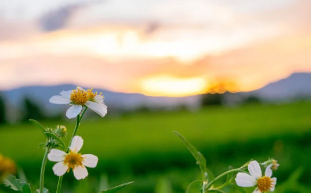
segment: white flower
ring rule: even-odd
[[[88,174],[88,172],[85,166],[92,168],[95,168],[97,164],[98,160],[97,156],[95,156],[91,154],[87,154],[81,155],[79,152],[83,145],[83,139],[79,136],[74,136],[74,137],[71,144],[69,148],[71,152],[67,153],[57,149],[52,149],[48,155],[48,159],[51,161],[58,162],[53,167],[54,175],[61,176],[68,172],[72,167],[74,175],[77,180],[84,179]]]
[[[103,98],[104,98],[101,94],[97,94],[97,92],[93,93],[91,89],[85,90],[80,87],[78,87],[74,90],[64,91],[60,92],[60,95],[52,96],[49,101],[50,103],[57,104],[69,104],[72,106],[67,110],[66,115],[69,118],[73,118],[77,116],[81,111],[83,106],[86,106],[94,111],[103,117],[107,114],[107,107],[104,103]]]
[[[257,187],[253,193],[261,193],[265,192],[274,191],[274,190],[276,183],[277,178],[271,178],[272,174],[272,172],[271,168],[272,164],[267,167],[265,171],[265,176],[262,176],[262,172],[259,163],[256,161],[251,161],[248,166],[248,168],[250,175],[245,173],[238,173],[236,178],[235,179],[236,182],[238,186],[244,187],[248,187],[257,186]]]

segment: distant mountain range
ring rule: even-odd
[[[310,98],[311,96],[311,73],[294,73],[288,77],[275,82],[269,84],[257,90],[250,92],[252,94],[259,97],[260,98],[265,101],[275,102],[278,101],[288,101],[298,99]]]
[[[192,109],[198,108],[200,104],[200,95],[184,97],[158,97],[146,96],[142,94],[130,93],[132,94],[115,92],[99,89],[93,89],[96,91],[103,92],[105,98],[104,100],[108,107],[108,108],[115,109],[130,110],[141,107],[160,108],[173,109],[182,106]],[[311,73],[295,73],[284,79],[269,84],[257,90],[245,93],[236,93],[232,95],[247,96],[255,96],[266,102],[280,102],[293,100],[301,98],[311,98]],[[33,86],[25,87],[4,91],[2,93],[9,105],[16,109],[21,105],[24,98],[27,97],[40,104],[44,111],[51,113],[56,112],[68,108],[63,105],[55,105],[48,102],[50,97],[54,95],[58,95],[61,90],[70,90],[75,88],[75,86],[70,84],[64,84],[66,85],[46,86]]]
[[[131,110],[142,107],[168,109],[173,109],[182,105],[186,106],[188,108],[197,108],[199,103],[198,102],[199,96],[177,97],[156,97],[146,96],[142,94],[134,93],[127,93],[113,92],[101,89],[94,88],[94,91],[102,92],[104,96],[104,101],[108,108],[118,111],[119,110]],[[43,110],[49,114],[57,113],[67,108],[69,108],[64,105],[60,105],[50,104],[49,100],[51,96],[58,95],[61,91],[66,90],[72,90],[76,88],[76,85],[66,84],[65,85],[47,86],[30,86],[4,91],[1,92],[10,107],[14,109],[18,109],[22,105],[23,99],[27,97],[29,99],[39,104]]]

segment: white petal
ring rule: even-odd
[[[83,145],[83,141],[82,137],[78,136],[74,136],[74,138],[72,140],[70,147],[69,147],[71,151],[76,152],[76,153],[80,151]]]
[[[58,162],[63,161],[65,156],[66,156],[66,153],[60,150],[56,149],[52,149],[48,155],[48,159],[51,161]]]
[[[273,181],[271,185],[273,186],[271,188],[270,191],[274,191],[277,179],[277,177],[276,179],[275,177],[270,179]]]
[[[253,192],[254,193],[261,193],[260,189],[259,191],[257,187]]]
[[[84,165],[91,168],[97,167],[96,166],[98,162],[98,157],[94,155],[90,154],[85,154],[81,156],[85,159],[83,161],[83,165]]]
[[[82,106],[80,105],[73,105],[67,110],[66,115],[69,119],[77,117],[77,115],[81,112],[82,108]]]
[[[70,98],[72,91],[73,90],[67,90],[69,91],[64,91],[60,92],[60,95],[66,98],[70,99]]]
[[[75,167],[73,171],[74,175],[77,180],[83,179],[88,176],[88,172],[86,168],[82,166],[77,166],[79,167]]]
[[[257,179],[258,178],[262,177],[262,173],[259,163],[256,161],[251,161],[248,166],[249,173],[254,177]]]
[[[49,100],[50,103],[57,104],[70,104],[70,102],[71,102],[69,98],[65,98],[64,96],[56,95],[54,96],[52,96]]]
[[[95,102],[98,103],[102,103],[103,104],[104,103],[103,96],[99,95],[96,95],[94,98]]]
[[[53,169],[55,175],[60,176],[64,175],[67,170],[68,170],[68,166],[63,164],[63,162],[59,162],[55,164],[52,169]]]
[[[276,185],[277,179],[278,178],[274,177],[270,179],[274,182],[270,183],[273,185]]]
[[[97,113],[101,116],[104,117],[107,113],[107,106],[103,104],[99,103],[96,103],[91,101],[87,101],[86,104],[86,106],[93,110],[93,111]]]
[[[272,176],[272,169],[271,168],[272,164],[268,166],[267,167],[265,171],[265,176],[270,177]]]
[[[236,178],[235,179],[236,182],[238,186],[245,187],[250,187],[255,186],[257,182],[255,178],[245,173],[240,173],[242,172],[238,173]]]

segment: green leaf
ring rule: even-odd
[[[206,164],[206,160],[202,153],[198,151],[198,156],[200,160],[201,166],[204,173],[206,176],[206,172],[208,174],[206,178],[210,179],[210,180],[214,179],[214,176],[212,172],[207,168]]]
[[[18,179],[16,179],[16,177],[12,175],[8,175],[6,178],[5,180],[4,178],[4,185],[11,188],[12,189],[16,191],[22,190],[21,189],[22,187],[24,183],[23,183]]]
[[[49,190],[45,188],[43,189],[43,193],[49,193]],[[38,188],[35,193],[40,193],[40,190]]]
[[[201,161],[199,157],[198,152],[194,146],[190,143],[179,133],[175,131],[174,132],[183,142],[195,159],[196,159],[197,163],[197,164],[201,164]]]
[[[33,193],[31,191],[30,184],[25,183],[22,187],[21,191],[23,192],[21,193]]]
[[[104,191],[99,192],[101,193],[114,193],[118,192],[129,185],[133,184],[135,182],[127,182],[129,183],[125,183],[112,188]]]
[[[206,166],[206,160],[202,153],[201,153],[189,142],[179,133],[175,131],[174,132],[183,142],[187,148],[193,156],[195,158],[196,162],[200,167],[201,171],[204,175],[208,174],[207,178],[208,176],[211,179],[215,178],[214,177],[211,171],[208,170]],[[206,179],[206,176],[205,177]]]
[[[206,159],[205,158],[201,152],[197,151],[199,163],[205,168],[206,168]]]
[[[46,136],[51,138],[57,141],[59,146],[63,149],[65,149],[65,144],[63,140],[54,134],[50,132],[44,132],[44,133]]]
[[[16,176],[10,175],[8,175],[4,180],[4,185],[11,188],[12,189],[16,191],[20,191],[24,193],[31,193],[31,189],[29,184],[25,182],[23,182],[15,177]]]
[[[39,128],[43,133],[46,132],[46,128],[41,124],[37,121],[33,119],[29,119],[30,123],[31,122]]]

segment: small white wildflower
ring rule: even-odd
[[[271,168],[272,164],[267,167],[265,171],[265,176],[262,176],[262,172],[259,164],[257,161],[253,161],[249,163],[248,168],[250,175],[245,173],[239,172],[236,177],[235,180],[238,186],[244,187],[248,187],[257,186],[254,192],[252,193],[262,193],[272,191],[274,191],[276,183],[277,178],[271,178],[272,174],[272,172]]]
[[[83,145],[83,139],[79,136],[75,136],[73,139],[69,149],[70,149],[70,153],[66,153],[60,150],[56,149],[52,149],[48,155],[48,159],[51,161],[58,162],[53,167],[54,175],[61,176],[68,172],[72,167],[74,175],[77,180],[84,179],[88,174],[88,172],[85,166],[92,168],[95,168],[97,164],[98,160],[97,156],[91,154],[87,154],[81,155],[79,152]]]
[[[60,95],[52,96],[49,101],[50,103],[57,104],[69,104],[72,106],[67,110],[66,115],[69,118],[73,118],[77,116],[81,111],[83,106],[86,106],[103,117],[107,114],[107,107],[104,103],[102,93],[98,94],[97,93],[97,92],[93,93],[91,89],[85,90],[80,87],[78,87],[74,90],[64,91],[60,92]]]

